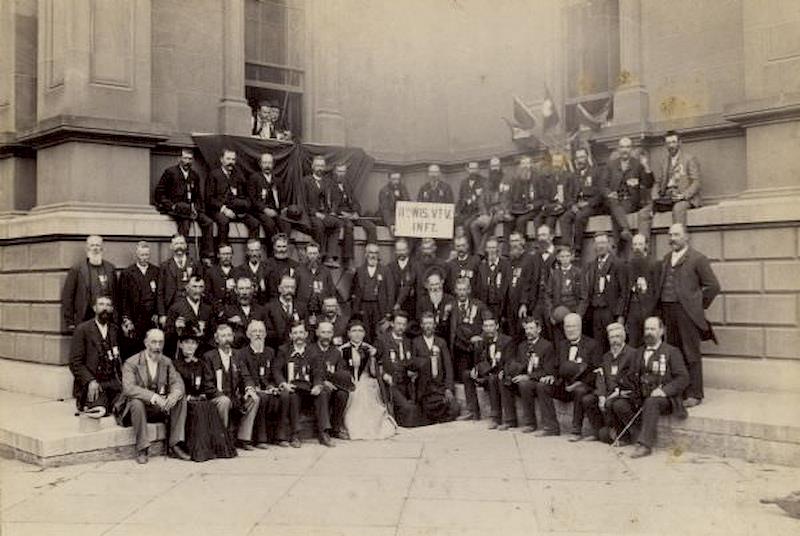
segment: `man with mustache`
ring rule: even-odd
[[[168,168],[164,171],[154,191],[154,204],[158,211],[171,217],[176,223],[178,233],[188,239],[193,222],[197,222],[201,231],[200,250],[198,254],[204,259],[209,259],[213,257],[213,221],[205,213],[206,208],[200,185],[200,177],[192,166],[194,157],[192,149],[184,148],[176,165]]]
[[[289,340],[291,326],[299,322],[305,323],[307,319],[307,311],[304,304],[294,299],[296,288],[296,279],[288,275],[284,275],[278,286],[278,296],[266,304],[267,319],[266,323],[267,333],[267,341],[271,347],[278,348]]]
[[[93,309],[97,299],[102,296],[110,297],[112,303],[116,303],[117,285],[114,265],[103,259],[103,238],[97,235],[89,235],[86,240],[86,259],[72,266],[67,275],[62,292],[61,301],[62,323],[62,329],[72,334],[78,324],[93,317],[95,313]]]
[[[584,273],[586,290],[588,295],[586,315],[591,327],[591,335],[596,341],[600,341],[604,351],[608,351],[608,344],[606,336],[606,327],[614,321],[624,323],[623,315],[625,308],[626,290],[628,286],[627,274],[624,263],[612,252],[608,235],[603,232],[598,232],[594,238],[595,258],[585,264]]]
[[[391,312],[393,301],[388,272],[380,263],[379,248],[377,244],[371,243],[366,245],[364,264],[356,270],[351,287],[352,310],[363,319],[367,332],[367,340],[375,341],[379,323]]]
[[[176,301],[184,296],[186,287],[190,279],[194,276],[202,276],[201,266],[187,255],[187,245],[186,240],[182,235],[176,234],[171,239],[170,248],[173,253],[172,258],[168,259],[161,264],[159,272],[157,306],[160,327],[164,327],[168,312]]]
[[[539,301],[543,264],[539,255],[528,253],[525,249],[525,236],[515,231],[509,235],[509,255],[508,259],[510,267],[507,313],[506,319],[507,331],[515,342],[521,341],[524,336],[522,324],[524,319],[535,314],[535,310]]]
[[[236,304],[230,304],[226,306],[222,312],[221,320],[231,326],[234,332],[234,338],[233,347],[237,349],[241,348],[247,344],[248,340],[246,333],[247,327],[253,321],[266,322],[266,311],[264,307],[254,301],[254,294],[252,282],[249,278],[241,277],[236,280],[236,294],[237,300]]]
[[[320,248],[316,242],[310,241],[305,248],[305,262],[297,266],[297,300],[306,303],[310,321],[314,321],[321,313],[323,300],[328,297],[335,296],[337,291],[330,269],[321,263]]]
[[[669,229],[669,242],[671,250],[663,259],[660,279],[657,294],[667,334],[667,342],[676,347],[683,353],[690,380],[685,394],[686,398],[685,406],[689,408],[700,404],[704,398],[701,345],[702,340],[716,340],[711,326],[705,317],[704,310],[708,308],[720,291],[720,286],[707,257],[690,246],[687,228],[683,223],[675,223]]]
[[[445,289],[449,292],[454,292],[455,288],[455,284],[458,279],[467,278],[474,284],[477,278],[480,259],[477,255],[471,255],[470,250],[469,241],[466,236],[456,236],[453,241],[455,256],[446,262],[446,282]]]
[[[626,331],[628,336],[628,344],[635,349],[642,345],[642,341],[644,320],[653,314],[657,305],[656,295],[660,281],[660,262],[648,255],[648,247],[646,235],[636,234],[632,240],[632,254],[627,264],[627,272],[628,288],[624,289],[627,295],[625,302],[626,309],[624,314]]]
[[[470,369],[462,371],[462,378],[468,412],[458,419],[463,420],[479,420],[481,416],[477,395],[477,386],[482,386],[489,394],[492,421],[488,429],[508,430],[510,426],[502,422],[502,410],[500,386],[501,373],[507,360],[511,358],[514,351],[513,341],[506,335],[499,332],[499,320],[488,313],[483,319],[481,336],[474,342],[474,366]]]
[[[281,211],[288,206],[288,196],[283,183],[273,174],[274,164],[274,157],[269,153],[263,153],[259,160],[260,171],[253,173],[248,177],[246,186],[251,215],[260,225],[264,229],[267,258],[272,256],[272,237],[278,232],[288,234],[291,230],[291,224],[280,217]]]
[[[344,425],[344,415],[349,397],[349,389],[337,382],[336,376],[345,373],[350,378],[348,365],[343,359],[341,351],[333,343],[333,325],[329,322],[324,320],[317,325],[316,336],[316,342],[309,347],[309,357],[312,362],[318,363],[317,367],[321,372],[321,376],[310,392],[314,395],[316,390],[329,392],[329,413],[323,416],[323,420],[320,427],[320,442],[324,445],[328,446],[324,440],[325,437],[333,437],[344,440],[351,439]],[[329,417],[326,423],[325,416]]]
[[[460,410],[458,402],[455,397],[454,374],[451,358],[446,342],[442,338],[435,336],[435,321],[432,313],[426,311],[420,319],[422,334],[413,341],[412,350],[417,362],[419,377],[417,393],[423,423],[428,424],[452,421],[458,416]]]
[[[125,356],[129,356],[143,348],[143,336],[150,329],[158,325],[157,303],[159,270],[154,264],[150,263],[151,249],[147,242],[141,241],[137,244],[135,253],[136,261],[121,273],[119,284],[120,309],[122,320],[121,326],[125,337]]]
[[[416,278],[417,274],[414,262],[410,257],[410,249],[408,241],[404,238],[398,238],[395,243],[395,251],[394,260],[389,263],[388,269],[393,287],[392,292],[395,302],[393,305],[393,310],[403,310],[407,315],[412,316],[416,314],[417,286]]]
[[[211,305],[203,299],[205,288],[205,282],[197,275],[192,275],[185,286],[185,295],[174,302],[167,315],[167,319],[164,326],[166,341],[163,348],[167,355],[174,355],[178,338],[184,331],[187,325],[197,326],[198,343],[200,341],[200,351],[207,350],[211,335],[215,328],[213,324],[215,320]]]
[[[247,183],[236,166],[237,153],[233,150],[225,147],[220,158],[220,166],[209,173],[206,186],[207,198],[207,212],[217,225],[217,245],[228,242],[230,223],[237,221],[243,222],[247,228],[250,238],[258,238],[259,230],[259,221],[250,214],[251,205],[247,195]]]
[[[405,185],[402,180],[402,174],[399,172],[389,172],[388,177],[389,181],[386,185],[382,187],[379,193],[379,214],[384,225],[388,227],[393,237],[394,234],[396,205],[398,201],[409,201],[411,198]]]
[[[529,222],[533,221],[536,228],[543,222],[542,209],[549,197],[547,188],[548,183],[545,177],[539,176],[534,169],[533,160],[528,156],[524,156],[520,158],[517,174],[511,185],[511,212],[515,218],[515,231],[527,236],[527,227]]]
[[[269,258],[263,263],[266,274],[266,299],[270,300],[278,296],[278,286],[283,276],[287,275],[293,278],[300,278],[299,271],[300,263],[289,256],[289,235],[282,233],[278,233],[272,237],[272,245],[273,256]],[[258,260],[262,256],[258,253]],[[253,267],[251,262],[251,273]],[[255,250],[255,245],[251,246]],[[255,255],[255,251],[251,254]]]
[[[233,249],[231,245],[227,244],[221,244],[218,248],[218,263],[213,265],[205,270],[205,286],[207,293],[207,299],[214,309],[216,314],[221,313],[227,305],[233,304],[236,300],[235,292],[236,288],[236,271],[233,265]]]
[[[94,304],[95,318],[80,323],[76,328],[71,340],[69,367],[74,377],[73,394],[79,411],[93,409],[93,414],[100,417],[111,413],[115,400],[122,390],[121,377],[122,358],[118,344],[118,329],[112,322],[113,316],[113,305],[110,298],[99,295]]]
[[[246,258],[245,262],[235,268],[234,273],[236,279],[243,277],[250,279],[253,287],[255,301],[259,304],[264,304],[268,301],[270,293],[270,265],[262,259],[262,248],[261,241],[255,237],[247,240],[246,249]]]
[[[577,148],[574,153],[575,167],[575,196],[564,213],[559,219],[562,235],[562,243],[574,249],[575,258],[579,259],[583,244],[583,236],[590,217],[601,213],[603,202],[603,192],[602,177],[600,171],[590,164],[588,149],[582,148]]]
[[[352,189],[351,185],[347,180],[347,174],[348,168],[346,164],[336,164],[331,185],[331,202],[334,214],[339,220],[343,229],[342,259],[346,267],[354,257],[354,228],[357,224],[365,231],[367,244],[373,243],[377,244],[377,229],[374,223],[369,219],[361,217],[362,208]]]
[[[334,215],[335,208],[333,204],[331,179],[325,176],[326,166],[325,158],[321,156],[315,156],[312,162],[312,174],[303,179],[303,191],[305,198],[305,202],[309,215],[312,234],[315,240],[320,246],[324,255],[323,264],[333,269],[339,268],[337,257],[338,233],[343,224]]]

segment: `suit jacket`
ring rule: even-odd
[[[297,283],[296,296],[299,300],[300,294],[300,283],[299,279],[300,263],[290,258],[280,259],[272,257],[263,262],[265,271],[265,284],[266,288],[265,301],[278,297],[278,287],[282,276],[289,275],[295,278]]]
[[[396,260],[392,260],[386,267],[389,274],[392,287],[392,293],[395,303],[392,305],[403,310],[413,317],[416,312],[416,300],[417,296],[416,289],[417,285],[416,278],[417,274],[413,260],[409,260],[403,269]]]
[[[203,357],[206,373],[204,377],[205,388],[208,398],[214,398],[225,395],[229,397],[234,407],[241,407],[245,393],[248,388],[255,388],[255,384],[251,375],[249,365],[244,355],[232,349],[228,371],[224,370],[219,349],[214,349],[205,353]]]
[[[120,380],[121,358],[118,343],[118,332],[116,326],[109,322],[107,336],[104,340],[94,318],[78,324],[72,336],[70,345],[69,368],[74,377],[73,388],[73,395],[79,408],[83,407],[85,403],[86,386],[94,379],[105,389],[109,388],[117,391],[121,390]]]
[[[576,191],[575,202],[580,201],[587,201],[589,207],[598,208],[603,204],[604,196],[603,194],[604,190],[604,175],[600,169],[591,166],[582,171],[576,171],[576,179],[577,186]]]
[[[506,258],[499,258],[495,269],[492,270],[487,259],[485,259],[480,263],[475,284],[475,296],[488,306],[490,307],[499,305],[501,309],[501,315],[504,315],[511,281],[511,266]],[[498,321],[502,320],[498,317]]]
[[[61,300],[62,316],[62,330],[67,331],[73,329],[80,323],[84,321],[87,309],[91,305],[90,272],[88,259],[84,259],[69,270],[63,287]],[[104,259],[99,268],[99,275],[105,278],[106,294],[112,299],[112,303],[117,307],[117,285],[114,265]]]
[[[253,284],[254,294],[254,298],[257,303],[262,304],[267,303],[270,290],[269,289],[269,267],[266,261],[261,260],[254,272],[248,261],[234,268],[235,279],[242,277],[249,278]]]
[[[136,326],[136,338],[144,339],[145,330],[151,327],[151,317],[157,314],[157,305],[159,270],[157,266],[149,263],[143,275],[136,262],[122,271],[119,281],[119,308],[122,318],[128,317]]]
[[[456,205],[456,214],[461,219],[474,215],[488,213],[488,209],[485,198],[488,194],[485,184],[485,179],[477,174],[466,177],[459,186],[459,193]]]
[[[450,185],[445,182],[440,180],[435,186],[428,182],[422,185],[418,193],[417,201],[427,202],[448,203],[454,203],[454,198],[453,191]]]
[[[442,386],[454,393],[454,376],[451,356],[444,338],[434,336],[433,341],[433,346],[439,348],[439,361],[435,377],[432,368],[432,358],[433,352],[431,346],[430,348],[422,335],[413,340],[412,350],[416,360],[420,376],[418,392],[422,395],[432,390],[437,386]]]
[[[343,360],[342,353],[336,346],[332,344],[324,351],[316,341],[308,346],[309,359],[313,362],[318,363],[318,369],[321,373],[322,381],[329,381],[335,384],[334,377],[334,373],[342,371],[346,371],[352,375],[353,372],[348,363]]]
[[[207,180],[206,195],[207,210],[208,214],[213,215],[219,213],[222,207],[224,206],[234,211],[237,215],[241,215],[251,211],[250,202],[247,195],[247,186],[246,181],[239,170],[235,166],[229,177],[223,170],[219,167],[210,172]]]
[[[645,400],[656,387],[661,387],[666,396],[670,398],[675,413],[683,410],[682,397],[683,392],[689,384],[689,376],[683,356],[679,349],[662,341],[649,358],[645,361],[644,356],[647,346],[643,346],[636,350],[631,369],[631,375],[638,380],[636,393],[641,401]]]
[[[235,267],[231,266],[228,275],[224,273],[220,265],[216,264],[205,270],[204,276],[206,287],[205,295],[217,314],[221,313],[225,306],[236,302],[235,294],[236,282],[237,273]]]
[[[409,379],[407,373],[410,370],[416,370],[412,342],[409,338],[404,337],[399,341],[395,340],[391,334],[387,332],[378,336],[376,346],[380,365],[384,373],[391,375],[395,386],[403,386],[409,383]],[[399,351],[401,346],[403,351]]]
[[[192,205],[199,214],[205,211],[205,204],[200,185],[200,177],[194,169],[190,168],[186,179],[179,165],[175,165],[164,170],[154,192],[154,204],[159,212],[173,216],[187,217],[191,216]]]
[[[456,257],[447,261],[445,265],[446,271],[445,290],[450,293],[454,293],[457,279],[462,278],[466,278],[470,280],[471,286],[474,290],[478,274],[478,270],[481,262],[479,257],[475,255],[468,255],[466,259],[462,260]]]
[[[267,335],[266,340],[274,349],[288,342],[291,325],[294,320],[306,321],[308,316],[305,305],[301,302],[294,300],[292,304],[292,312],[291,316],[287,315],[279,299],[277,298],[269,301],[265,307],[267,319],[266,324]]]
[[[546,178],[531,171],[529,178],[522,175],[515,177],[511,185],[511,211],[515,214],[522,214],[533,211],[538,211],[552,196],[549,189],[550,184]]]
[[[351,213],[353,212],[361,215],[361,206],[352,189],[352,185],[348,182],[340,183],[332,180],[329,186],[330,190],[331,207],[334,214],[340,215],[345,212]]]
[[[259,320],[265,323],[266,327],[267,319],[266,309],[257,303],[251,302],[249,314],[247,314],[238,302],[234,304],[229,304],[224,307],[220,321],[227,323],[233,328],[234,334],[234,340],[233,347],[240,348],[248,344],[248,340],[246,334],[246,330],[249,323],[254,320]],[[242,320],[238,323],[231,322],[230,319],[237,316]]]
[[[574,363],[586,364],[586,371],[578,378],[586,383],[593,384],[594,380],[593,371],[600,365],[603,353],[600,345],[593,339],[583,334],[577,344],[577,351]],[[569,375],[565,369],[565,363],[569,362],[569,356],[571,343],[567,341],[560,346],[558,359],[559,363],[559,376],[569,381]]]
[[[471,337],[482,334],[482,328],[483,320],[489,311],[485,304],[477,299],[471,298],[467,301],[466,308],[466,315],[462,311],[461,306],[458,301],[454,299],[450,319],[449,331],[450,337],[450,347],[455,352],[470,352],[472,349]]]
[[[548,376],[556,376],[558,369],[557,357],[553,346],[550,342],[540,336],[535,343],[525,340],[521,342],[517,345],[515,353],[512,354],[504,367],[506,380],[520,374],[528,374],[532,380],[537,381],[543,377]]]
[[[330,271],[328,268],[322,265],[318,265],[313,272],[308,266],[302,264],[297,266],[296,271],[296,281],[297,287],[296,296],[298,300],[306,304],[310,314],[318,314],[321,310],[322,300],[327,297],[336,296],[337,290]]]
[[[675,266],[675,289],[679,302],[697,327],[704,332],[709,331],[709,325],[705,317],[704,312],[711,304],[720,291],[720,285],[711,267],[708,259],[701,253],[690,247]],[[658,299],[660,300],[665,278],[671,263],[671,252],[664,256],[661,271],[660,282],[658,286]]]
[[[510,277],[508,292],[508,299],[507,316],[516,318],[520,305],[525,304],[529,315],[532,315],[539,302],[540,289],[543,267],[543,263],[540,256],[536,254],[524,253],[518,258],[509,257]]]
[[[175,324],[177,319],[181,317],[199,327],[201,322],[203,326],[201,337],[201,341],[208,342],[212,338],[216,328],[215,318],[212,306],[207,302],[201,299],[197,315],[194,311],[188,301],[188,297],[182,297],[174,303],[168,312],[164,328],[165,335],[170,338],[179,336],[182,332],[182,328],[177,328]]]
[[[278,178],[273,172],[271,176],[271,181],[269,184],[263,172],[259,171],[249,175],[246,184],[247,197],[253,214],[262,214],[265,208],[270,208],[279,213],[289,205],[288,193],[284,185],[284,181]]]
[[[276,378],[275,371],[276,356],[272,348],[265,346],[263,352],[257,354],[248,343],[247,345],[238,350],[241,359],[247,364],[249,373],[256,388],[263,390],[273,387],[277,387],[279,383]]]
[[[321,361],[312,359],[310,352],[311,344],[306,344],[302,353],[297,353],[294,347],[290,342],[279,346],[273,368],[275,380],[278,384],[287,383],[295,385],[302,388],[309,389],[316,385],[321,385],[324,380],[324,376]]]
[[[610,350],[603,355],[600,367],[602,374],[596,374],[595,393],[599,396],[607,396],[613,393],[617,388],[621,391],[633,391],[625,398],[635,398],[636,393],[634,392],[638,384],[638,380],[634,362],[637,355],[637,351],[626,344],[616,357]]]
[[[582,272],[577,266],[572,265],[568,271],[564,272],[559,266],[555,266],[550,273],[547,283],[545,302],[545,313],[550,316],[556,307],[562,305],[566,306],[571,312],[575,312],[582,316],[585,314],[588,304],[588,292]],[[573,291],[569,294],[565,294],[565,290],[572,287]]]
[[[656,188],[659,196],[665,196],[671,179],[678,192],[682,193],[689,202],[692,207],[697,207],[701,205],[701,176],[700,167],[696,157],[681,150],[673,166],[669,155],[662,168],[662,172],[657,181]]]
[[[315,213],[320,212],[324,214],[329,215],[333,213],[333,208],[330,179],[323,176],[318,185],[312,174],[303,178],[303,193],[308,214],[313,217]]]
[[[560,204],[566,209],[575,203],[580,185],[577,175],[569,172],[559,171],[547,175],[547,190],[548,198],[546,202],[547,205]]]
[[[415,319],[421,319],[421,314],[428,311],[433,312],[436,323],[436,334],[446,340],[450,340],[450,330],[451,316],[455,307],[455,300],[451,295],[444,293],[438,307],[434,306],[427,292],[417,298]]]
[[[390,312],[394,304],[391,280],[387,270],[384,266],[378,265],[373,277],[370,277],[367,266],[364,264],[357,268],[351,285],[352,299],[352,311],[357,312],[363,311],[363,302],[377,302],[379,314],[382,316]]]
[[[379,212],[384,225],[389,226],[394,225],[395,221],[395,210],[397,201],[409,201],[411,198],[405,185],[401,184],[396,188],[391,184],[387,184],[380,189],[379,196]]]
[[[137,399],[149,405],[153,396],[157,394],[164,396],[171,402],[176,402],[185,396],[185,388],[183,380],[170,359],[161,354],[156,358],[157,364],[157,372],[152,385],[156,388],[151,390],[148,380],[148,369],[146,359],[146,350],[129,357],[122,366],[122,377],[123,395],[126,402],[133,399]],[[122,421],[130,408],[129,404],[125,403],[123,412],[117,416],[118,423]]]
[[[496,338],[494,344],[494,354],[491,353],[491,343],[484,338],[474,346],[474,360],[480,376],[482,367],[486,367],[487,374],[496,374],[503,370],[506,364],[507,360],[512,359],[515,351],[514,343],[512,338],[500,332]]]
[[[159,316],[166,315],[173,304],[178,298],[185,295],[185,286],[192,275],[196,275],[203,276],[203,271],[199,264],[186,255],[183,271],[179,268],[174,258],[170,258],[161,264],[159,270],[157,309]]]
[[[611,253],[601,265],[596,258],[586,263],[584,267],[585,284],[588,295],[588,303],[594,307],[608,307],[615,317],[622,315],[626,309],[626,303],[628,283],[627,273],[624,262]]]
[[[628,168],[623,171],[621,159],[617,158],[608,162],[605,169],[605,177],[603,181],[603,194],[606,199],[611,192],[616,192],[620,201],[626,198],[630,199],[631,212],[637,211],[648,203],[654,182],[653,172],[646,172],[638,159],[630,158]],[[627,186],[627,179],[639,179],[638,186]]]
[[[652,315],[656,308],[661,276],[660,272],[661,268],[660,262],[649,257],[639,257],[633,256],[627,263],[628,284],[626,306],[623,316],[627,317],[634,306],[638,307],[640,316],[646,318]]]

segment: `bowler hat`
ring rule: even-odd
[[[280,216],[285,220],[291,223],[300,223],[303,218],[303,213],[301,209],[298,205],[293,204],[288,207],[285,212],[285,213]]]
[[[567,384],[577,381],[586,371],[588,367],[586,363],[580,363],[572,361],[564,361],[559,367],[559,376],[565,380]]]
[[[349,371],[345,370],[336,370],[332,375],[330,380],[337,388],[348,391],[353,391],[355,388],[352,377]]]

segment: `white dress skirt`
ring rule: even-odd
[[[355,390],[350,393],[344,419],[345,426],[352,440],[376,440],[389,438],[397,433],[397,425],[394,419],[388,412],[381,398],[377,379],[373,378],[365,368],[361,375],[355,383]]]

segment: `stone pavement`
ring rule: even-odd
[[[14,461],[0,460],[2,536],[79,534],[83,536],[214,535],[220,536],[337,535],[401,536],[445,534],[471,535],[598,534],[734,534],[779,536],[800,533],[800,524],[775,506],[759,504],[759,499],[800,489],[800,468],[779,467],[689,453],[659,451],[651,457],[633,461],[625,456],[630,449],[615,449],[595,443],[568,443],[565,437],[537,438],[513,432],[488,431],[485,423],[462,422],[401,431],[394,439],[382,442],[339,442],[330,450],[308,441],[301,448],[246,452],[236,459],[193,464],[157,456],[141,467],[131,459],[44,469]]]

